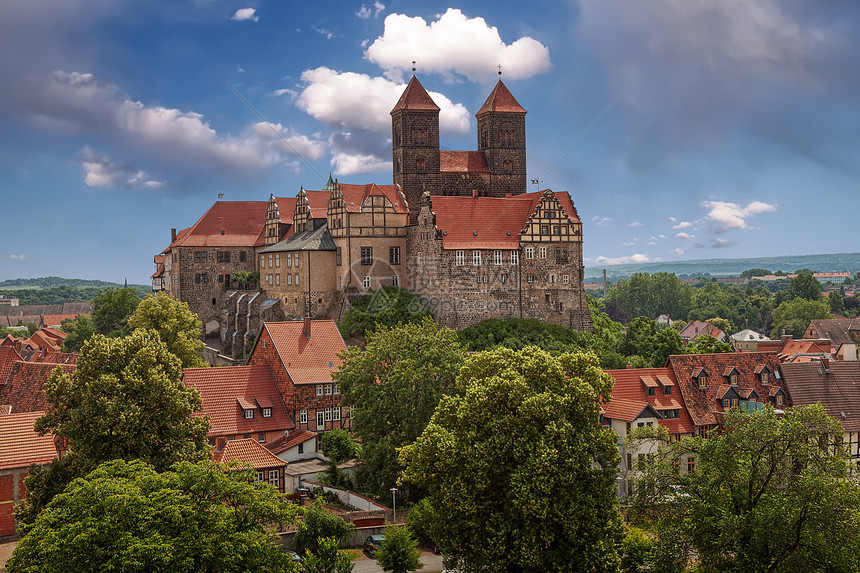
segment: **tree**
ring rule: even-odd
[[[81,315],[73,319],[64,319],[59,329],[68,334],[63,343],[63,350],[66,352],[77,352],[82,348],[84,344],[95,332],[95,327],[91,319],[85,315]]]
[[[231,280],[241,288],[244,289],[254,288],[258,281],[259,281],[260,275],[259,271],[234,271],[231,276]]]
[[[418,323],[401,324],[395,327],[380,325],[377,331],[368,333],[367,344],[364,350],[353,346],[344,354],[341,367],[333,376],[341,392],[344,403],[354,404],[353,430],[362,438],[362,464],[355,473],[361,489],[380,497],[388,495],[389,489],[395,485],[399,471],[396,448],[412,443],[425,428],[442,396],[453,392],[455,379],[463,362],[463,350],[454,331],[446,328],[439,329],[429,317]]]
[[[408,573],[421,568],[420,554],[417,548],[417,544],[408,527],[392,525],[385,529],[385,538],[376,554],[375,558],[384,571],[395,573]]]
[[[529,346],[537,346],[548,351],[561,352],[586,344],[585,333],[581,333],[563,326],[548,324],[536,319],[524,319],[512,317],[504,319],[487,319],[477,324],[468,327],[458,333],[461,343],[471,351],[483,351],[498,347],[505,347],[517,350]]]
[[[255,572],[290,571],[289,559],[275,543],[275,535],[270,532],[270,524],[293,524],[298,507],[284,502],[282,494],[266,484],[255,484],[247,471],[243,472],[210,463],[179,463],[170,471],[159,473],[151,466],[141,461],[114,460],[103,464],[85,477],[74,480],[64,492],[55,497],[18,545],[6,569],[11,572],[25,573],[45,571],[79,573],[110,571],[139,572]]]
[[[710,335],[701,335],[688,345],[686,351],[687,354],[729,353],[733,351],[731,346],[727,343],[719,341],[718,339]]]
[[[339,542],[336,538],[327,537],[318,540],[318,546],[316,555],[307,549],[304,558],[303,569],[304,573],[350,573],[353,569],[354,565],[348,555],[338,553]]]
[[[671,553],[682,556],[676,567],[688,565],[679,547],[688,546],[698,557],[701,571],[846,572],[860,570],[860,488],[851,476],[850,457],[842,442],[842,424],[828,416],[821,405],[790,409],[780,418],[770,407],[750,414],[736,408],[728,414],[724,432],[670,443],[663,442],[658,454],[641,468],[643,487],[633,488],[633,516],[649,516],[662,544],[666,541]],[[695,471],[686,471],[690,458],[695,459]]]
[[[205,365],[199,354],[205,346],[201,338],[202,326],[198,316],[190,310],[187,303],[175,300],[171,295],[165,292],[159,292],[155,296],[149,295],[141,302],[128,320],[128,324],[135,329],[141,328],[155,330],[166,345],[168,350],[179,358],[183,368],[200,367]]]
[[[838,291],[832,291],[829,295],[828,299],[828,303],[830,308],[830,312],[834,314],[844,314],[846,309],[845,308],[843,295]]]
[[[332,486],[340,486],[342,479],[338,469],[338,465],[355,455],[359,450],[358,445],[354,442],[345,429],[335,429],[323,434],[322,441],[322,452],[328,459],[327,477]]]
[[[608,298],[613,300],[624,312],[628,316],[634,317],[643,316],[654,318],[661,314],[666,314],[672,317],[679,318],[686,317],[690,309],[692,290],[690,286],[683,283],[674,274],[664,273],[655,273],[651,276],[647,273],[635,273],[627,280],[621,280],[610,291]]]
[[[414,535],[419,543],[427,545],[435,545],[430,532],[432,523],[435,519],[428,499],[425,497],[409,509],[406,520],[406,524]]]
[[[432,317],[432,312],[421,297],[405,289],[397,287],[382,287],[377,291],[373,291],[361,297],[347,312],[341,325],[341,330],[345,336],[363,336],[376,330],[378,324],[393,327],[400,323],[408,323],[419,322],[428,317]]]
[[[688,316],[690,320],[704,321],[714,317],[721,317],[731,324],[741,324],[740,313],[743,301],[739,289],[727,286],[714,282],[709,282],[699,289],[695,289],[692,299],[692,307]],[[729,330],[733,330],[730,325]]]
[[[460,393],[442,398],[429,425],[415,443],[400,450],[400,461],[405,465],[404,479],[427,487],[433,512],[432,536],[446,556],[463,570],[524,571],[616,571],[619,563],[616,547],[622,537],[615,488],[619,459],[615,432],[599,424],[600,407],[611,393],[612,379],[600,369],[597,357],[591,352],[566,353],[556,358],[534,347],[518,351],[499,349],[472,357],[464,364],[457,382]]]
[[[805,269],[800,270],[808,272],[800,272],[794,277],[790,278],[790,284],[789,291],[791,298],[802,298],[811,301],[819,301],[821,297],[821,286],[819,281],[814,277],[812,272]]]
[[[294,544],[299,551],[309,551],[315,554],[320,550],[320,540],[328,538],[334,540],[338,545],[348,540],[356,528],[338,515],[329,514],[322,506],[321,501],[317,500],[313,507],[306,512],[304,520],[298,522],[298,529],[294,538]]]
[[[111,337],[120,337],[125,336],[132,330],[127,320],[134,312],[141,300],[134,289],[128,288],[102,290],[92,301],[91,319],[96,332]]]
[[[777,338],[784,333],[799,338],[803,335],[810,321],[816,319],[824,319],[829,317],[829,306],[826,302],[809,300],[799,297],[782,303],[772,311],[773,323],[771,338]]]
[[[761,268],[753,268],[742,272],[740,276],[743,278],[750,278],[764,276],[771,274],[769,270]]]

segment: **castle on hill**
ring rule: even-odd
[[[582,223],[568,192],[527,192],[525,111],[500,80],[476,115],[478,151],[448,151],[439,149],[439,108],[414,75],[392,111],[393,184],[346,184],[330,179],[321,190],[300,190],[295,198],[270,197],[267,201],[218,201],[190,228],[171,232],[171,244],[156,257],[153,291],[166,290],[199,314],[209,337],[219,333],[224,351],[238,357],[259,332],[262,321],[304,317],[341,319],[353,301],[384,286],[401,286],[425,298],[439,324],[459,329],[489,318],[523,317],[590,331],[592,326],[583,285]],[[231,278],[236,271],[259,271],[259,290],[245,290]]]

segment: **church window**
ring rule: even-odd
[[[419,121],[415,121],[411,127],[411,134],[412,144],[421,145],[427,144],[429,135],[429,129],[426,123]]]

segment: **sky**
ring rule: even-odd
[[[854,0],[551,0],[440,3],[392,1],[6,0],[0,4],[0,279],[58,276],[147,284],[154,269],[152,258],[170,243],[170,229],[191,226],[217,200],[262,200],[322,187],[329,174],[345,183],[392,183],[390,111],[416,67],[416,75],[440,107],[442,149],[476,150],[476,113],[500,77],[526,111],[529,190],[569,191],[583,222],[585,265],[591,267],[637,262],[855,252],[860,165],[860,4]]]

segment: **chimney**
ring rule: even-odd
[[[171,243],[175,242],[176,241],[177,233],[176,228],[171,228]]]
[[[830,359],[828,358],[822,358],[821,361],[823,368],[825,373],[829,373]]]
[[[311,320],[309,316],[306,316],[304,319],[303,326],[302,330],[304,335],[308,338],[312,337],[311,336]]]
[[[218,452],[222,451],[226,444],[226,438],[222,437],[218,437],[216,443],[217,450]]]
[[[473,198],[477,198],[478,196],[478,191],[477,189],[473,189],[472,192],[472,196]]]

